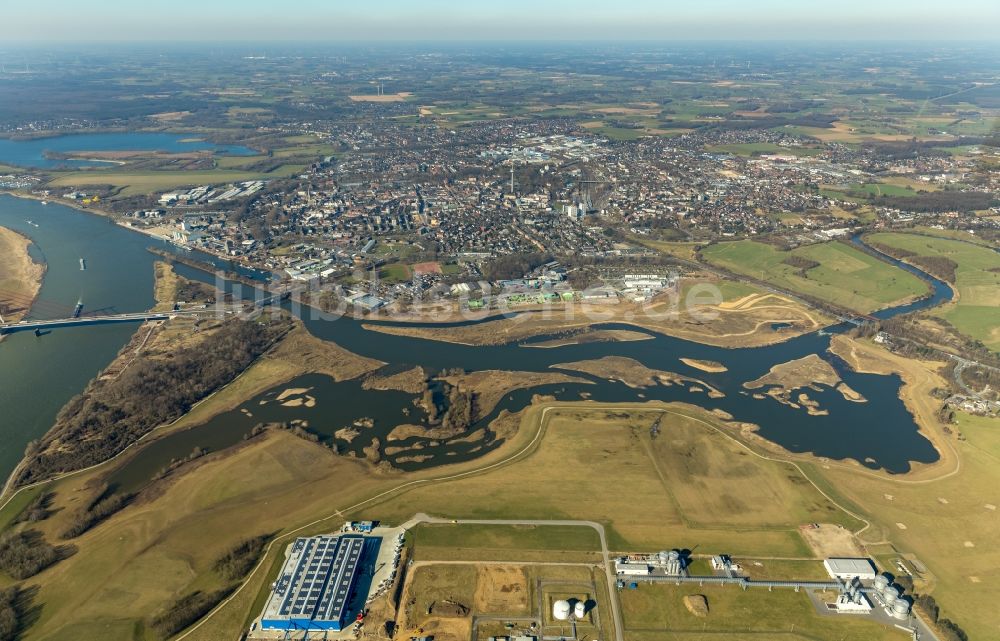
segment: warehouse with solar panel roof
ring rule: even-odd
[[[259,619],[254,627],[260,633],[278,633],[280,638],[288,638],[288,634],[315,632],[331,633],[348,632],[362,623],[366,607],[374,595],[380,594],[395,577],[403,537],[401,532],[376,527],[376,523],[366,521],[347,523],[340,533],[296,538],[286,550],[286,557]],[[391,535],[394,545],[383,545],[387,535]]]

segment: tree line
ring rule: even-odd
[[[47,542],[41,532],[29,529],[16,532],[8,532],[0,538],[0,570],[18,580],[30,578],[59,561],[73,554],[76,549],[72,546],[53,546]]]
[[[197,402],[231,381],[286,332],[290,325],[289,320],[268,324],[233,319],[226,323],[208,339],[197,345],[179,349],[166,359],[139,359],[114,380],[94,380],[83,393],[71,399],[58,415],[54,426],[41,442],[32,442],[16,482],[21,486],[59,473],[85,468],[114,456],[158,425],[174,420],[184,414]],[[57,448],[48,448],[54,441],[62,445]]]

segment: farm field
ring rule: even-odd
[[[934,312],[949,322],[960,332],[983,343],[994,350],[1000,349],[1000,253],[990,248],[962,241],[903,233],[876,233],[868,237],[870,241],[913,254],[903,259],[920,264],[921,259],[930,258],[952,262],[955,277],[949,279],[958,291],[958,300]]]
[[[715,244],[702,249],[702,257],[710,263],[750,277],[762,279],[778,287],[784,288],[863,313],[868,313],[927,293],[928,286],[917,277],[901,269],[881,261],[855,248],[837,241],[799,247],[790,251],[783,251],[766,244],[750,240],[741,240]],[[799,261],[805,268],[788,262]]]

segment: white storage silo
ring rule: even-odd
[[[586,603],[583,601],[576,601],[574,608],[574,616],[577,620],[581,620],[585,618],[587,612]]]
[[[556,600],[553,605],[553,618],[557,620],[564,621],[569,619],[571,608],[570,603],[565,600]]]
[[[910,604],[906,599],[898,598],[892,603],[892,616],[903,621],[908,618],[910,609]]]
[[[889,580],[884,574],[880,574],[875,577],[874,583],[874,588],[877,594],[882,595],[884,594],[885,590],[889,585]]]

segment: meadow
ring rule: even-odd
[[[636,589],[627,589],[621,592],[623,615],[628,638],[640,641],[667,639],[673,641],[706,641],[714,639],[746,638],[786,639],[790,641],[903,641],[910,637],[901,631],[860,617],[824,617],[817,614],[806,592],[795,592],[790,589],[744,591],[735,586],[703,586],[641,585]],[[683,600],[687,595],[703,595],[707,598],[709,613],[704,617],[698,617],[688,612]],[[824,598],[832,600],[834,593],[825,593]]]
[[[1000,349],[1000,255],[993,249],[968,242],[908,233],[878,233],[867,236],[872,242],[903,250],[919,257],[929,257],[949,260],[956,264],[954,282],[958,295],[958,300],[934,312],[949,322],[960,332],[983,343],[994,350]]]
[[[777,287],[783,288],[862,313],[867,313],[927,294],[928,285],[912,274],[882,261],[844,243],[834,241],[798,247],[789,251],[784,251],[770,245],[750,240],[741,240],[710,245],[701,251],[702,257],[710,263],[753,278],[759,278]],[[785,261],[797,259],[819,263],[804,270]]]
[[[184,186],[194,186],[210,184],[218,185],[245,181],[287,177],[302,171],[305,165],[283,165],[274,171],[267,173],[227,170],[159,171],[134,171],[103,170],[53,173],[53,179],[46,184],[51,187],[81,187],[110,185],[120,189],[118,196],[144,195],[168,190]]]

